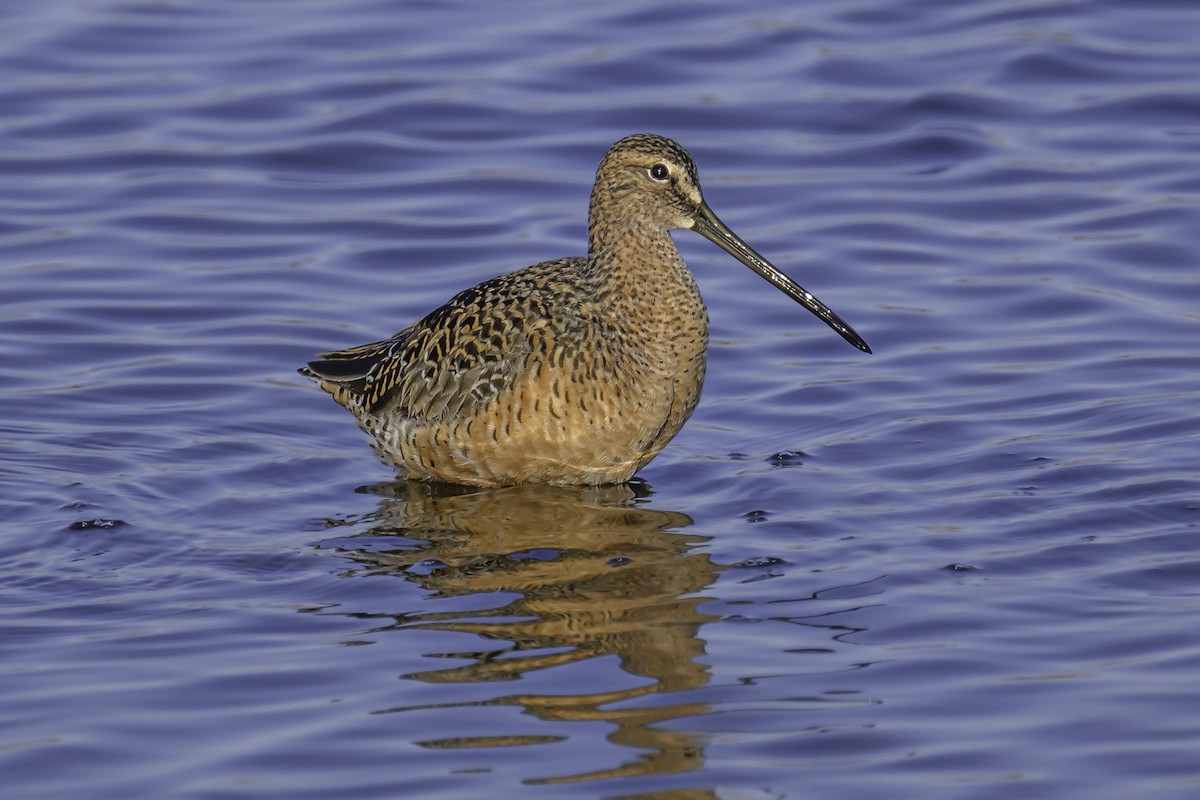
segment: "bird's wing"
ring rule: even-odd
[[[529,369],[531,358],[544,342],[545,319],[549,316],[536,286],[521,285],[508,276],[484,283],[460,293],[443,306],[387,340],[323,354],[301,371],[321,384],[341,404],[357,411],[373,414],[393,411],[407,418],[425,421],[449,419],[472,409],[512,386]]]

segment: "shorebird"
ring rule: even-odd
[[[689,228],[706,237],[811,312],[861,351],[871,353],[866,341],[828,307],[761,256],[719,220],[703,199],[694,160],[678,143],[658,135],[638,134],[616,141],[600,162],[590,200],[587,255],[546,261],[470,287],[389,339],[323,354],[300,370],[354,415],[378,454],[404,478],[488,487],[532,483],[596,485],[626,482],[676,435],[697,406],[704,376],[708,329],[707,311],[692,275],[677,250],[669,230]]]

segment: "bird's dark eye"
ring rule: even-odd
[[[666,181],[669,176],[669,171],[665,164],[658,163],[649,168],[649,173],[652,178],[657,181]]]

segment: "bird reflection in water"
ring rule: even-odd
[[[533,672],[572,664],[597,671],[588,686],[628,685],[629,677],[609,676],[607,655],[617,656],[623,672],[648,679],[631,688],[561,694],[519,693],[461,705],[513,705],[544,721],[606,721],[617,728],[608,740],[638,750],[636,758],[614,768],[585,773],[531,778],[533,784],[673,773],[695,769],[703,764],[702,742],[691,732],[670,729],[668,720],[706,713],[707,704],[696,702],[621,707],[646,695],[684,692],[706,686],[710,675],[698,659],[705,651],[700,626],[718,618],[701,612],[699,592],[714,581],[720,568],[695,548],[708,539],[680,532],[693,523],[685,514],[646,507],[646,484],[587,487],[518,486],[489,490],[402,482],[366,488],[382,498],[368,531],[325,543],[358,564],[352,575],[396,573],[432,592],[440,606],[453,606],[452,598],[508,592],[518,597],[502,607],[479,610],[478,603],[461,604],[461,610],[397,613],[391,630],[418,629],[470,634],[489,644],[476,652],[438,654],[461,662],[455,666],[411,673],[407,679],[442,684],[511,681]],[[441,749],[544,743],[560,736],[501,736],[447,738],[420,742],[424,747]]]

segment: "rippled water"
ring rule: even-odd
[[[399,3],[380,0],[25,2],[0,9],[0,477],[0,768],[7,797],[835,798],[1195,798],[1200,790],[1200,456],[1200,225],[1200,6],[1190,2],[987,2]],[[316,351],[383,338],[468,284],[544,258],[581,253],[591,172],[611,141],[642,129],[677,137],[697,158],[709,203],[731,226],[855,325],[877,351],[865,357],[697,235],[677,234],[709,303],[714,335],[703,402],[686,430],[628,487],[454,493],[394,485],[347,415],[293,371]]]

